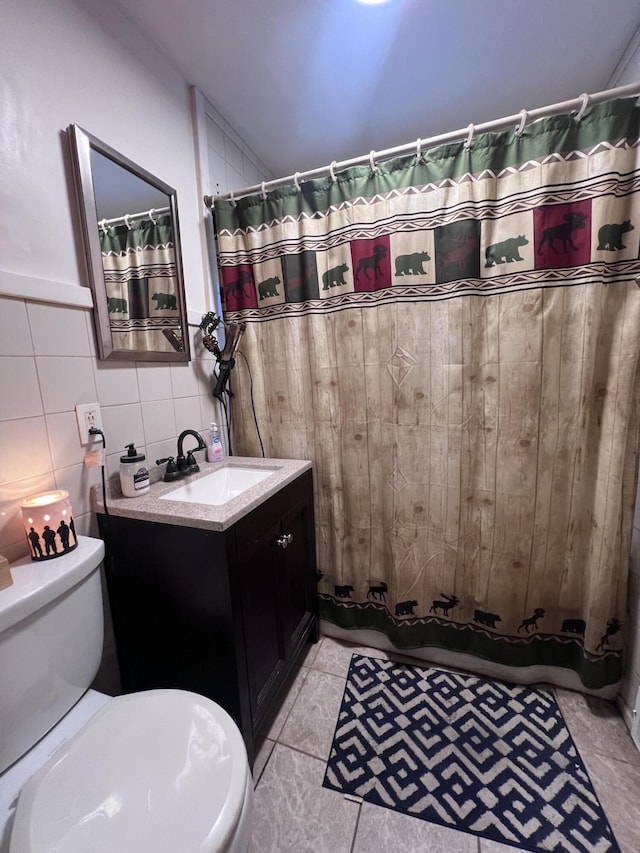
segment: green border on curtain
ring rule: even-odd
[[[260,193],[235,200],[235,204],[223,199],[214,199],[216,229],[246,229],[288,216],[311,215],[340,202],[360,196],[364,197],[460,176],[466,173],[479,174],[486,170],[505,168],[547,156],[551,150],[560,153],[589,149],[604,141],[640,137],[640,111],[635,109],[636,97],[609,101],[590,108],[578,123],[573,115],[558,115],[537,121],[525,127],[522,136],[516,137],[514,130],[480,134],[474,138],[471,148],[462,157],[463,141],[443,145],[424,151],[419,163],[413,153],[378,163],[374,174],[368,166],[358,166],[338,173],[336,183],[329,177],[302,182],[300,192],[292,185],[268,191],[266,203]]]
[[[586,657],[579,639],[564,639],[535,635],[514,641],[498,636],[490,636],[484,631],[468,625],[445,624],[434,620],[417,620],[412,623],[394,621],[386,609],[378,605],[338,603],[329,597],[319,595],[319,617],[345,629],[362,629],[377,630],[386,635],[397,649],[433,647],[469,654],[496,663],[515,668],[534,666],[562,667],[577,672],[585,687],[594,691],[616,683],[622,678],[622,654],[608,653],[599,658]]]

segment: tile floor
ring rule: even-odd
[[[321,787],[345,684],[350,658],[354,652],[407,661],[406,657],[324,638],[310,648],[302,665],[292,678],[280,710],[266,730],[254,767],[255,797],[254,825],[250,853],[433,853],[514,853],[517,849],[433,824],[374,805],[346,800],[341,794]],[[564,716],[623,852],[640,853],[640,756],[614,704],[557,688],[553,688]]]

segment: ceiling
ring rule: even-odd
[[[462,127],[604,89],[640,23],[640,0],[442,0],[393,0],[382,6],[365,6],[353,0],[110,0],[136,21],[189,82],[198,87],[277,177],[313,168]]]

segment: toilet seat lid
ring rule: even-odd
[[[219,705],[204,697],[180,690],[155,690],[113,698],[26,783],[19,797],[11,839],[10,853],[48,853],[53,850],[63,853],[122,853],[194,851],[205,852],[223,850],[233,835],[242,809],[249,772],[244,742],[233,720]]]

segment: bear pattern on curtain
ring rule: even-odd
[[[155,219],[130,220],[130,224],[100,227],[100,242],[112,339],[115,349],[167,352],[181,351],[182,331],[179,308],[178,286],[173,229],[170,215],[162,215]]]
[[[620,680],[638,443],[640,292],[633,279],[639,273],[640,217],[639,111],[629,98],[593,107],[578,121],[574,115],[553,116],[516,132],[479,135],[470,145],[453,144],[323,179],[234,201],[216,200],[214,211],[226,318],[247,322],[243,348],[252,369],[254,399],[267,456],[311,459],[314,469],[321,616],[345,628],[369,628],[384,632],[398,648],[440,647],[512,667],[537,667],[551,681],[556,667],[575,671],[586,688],[608,690]],[[260,454],[251,408],[249,375],[241,363],[235,371],[233,410],[236,453]]]

